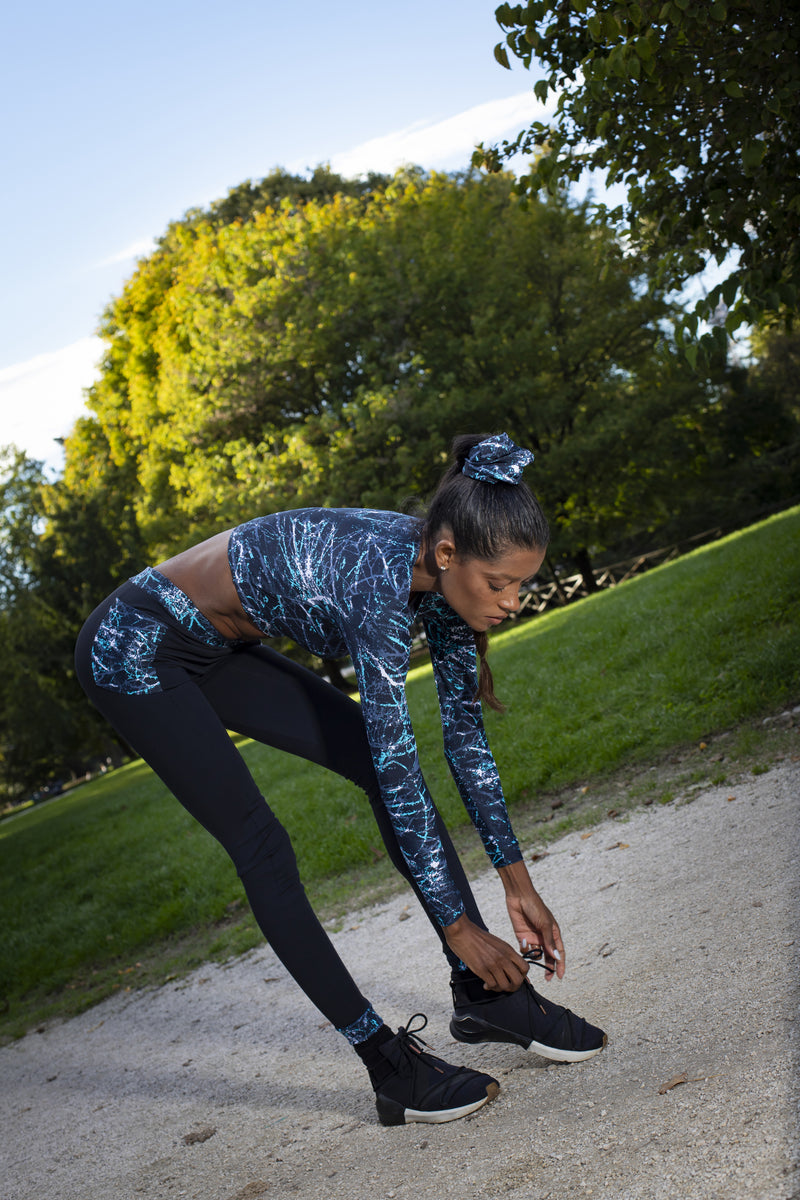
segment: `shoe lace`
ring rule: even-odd
[[[427,1016],[422,1013],[414,1013],[405,1026],[400,1026],[398,1030],[398,1042],[403,1052],[402,1059],[404,1066],[398,1065],[401,1075],[414,1069],[415,1064],[421,1061],[441,1073],[441,1068],[437,1064],[437,1060],[425,1052],[432,1048],[418,1035],[428,1024]],[[413,1023],[418,1020],[422,1021],[416,1028],[412,1028]]]
[[[423,1048],[430,1048],[426,1042],[421,1038],[417,1036],[428,1024],[428,1020],[426,1015],[422,1013],[414,1013],[405,1026],[400,1026],[398,1032],[405,1044],[412,1043],[413,1047],[419,1052],[423,1052]],[[412,1023],[418,1019],[423,1022],[416,1029],[412,1029]]]
[[[403,1052],[398,1069],[398,1074],[412,1079],[412,1104],[425,1109],[430,1098],[435,1097],[438,1108],[453,1103],[464,1083],[474,1087],[474,1080],[486,1079],[467,1067],[453,1067],[425,1050],[431,1050],[427,1043],[417,1035],[428,1025],[426,1014],[416,1013],[409,1020],[406,1025],[399,1028],[398,1035]],[[419,1019],[423,1022],[413,1029],[412,1024]]]
[[[548,971],[552,969],[543,959],[543,948],[540,946],[534,946],[521,953],[522,958],[533,965],[540,966],[543,970]]]

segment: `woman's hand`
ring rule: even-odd
[[[541,947],[544,953],[544,961],[547,968],[545,978],[551,979],[554,972],[559,979],[564,977],[566,966],[566,955],[559,927],[552,913],[534,889],[524,863],[520,862],[497,868],[506,892],[506,902],[513,929],[520,945],[526,949]]]
[[[465,914],[443,929],[448,945],[455,955],[463,961],[469,969],[482,979],[486,989],[513,993],[520,987],[529,970],[529,964],[503,940],[474,924]]]

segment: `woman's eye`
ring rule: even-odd
[[[489,587],[491,591],[496,592],[501,592],[505,589],[501,586],[497,586],[489,582]]]

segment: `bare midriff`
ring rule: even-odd
[[[266,635],[254,625],[244,613],[234,584],[228,559],[228,546],[232,531],[226,530],[158,565],[156,569],[184,592],[200,611],[225,638],[244,639],[262,638]]]

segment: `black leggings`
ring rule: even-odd
[[[415,891],[437,933],[451,967],[459,965],[409,871],[381,798],[359,704],[316,675],[263,645],[252,644],[214,653],[192,639],[165,614],[168,632],[158,652],[171,660],[164,674],[165,690],[130,696],[96,686],[91,669],[91,646],[98,626],[114,597],[91,614],[75,647],[78,678],[94,705],[153,769],[182,804],[224,847],[236,867],[257,921],[270,946],[305,993],[335,1027],[341,1030],[360,1019],[368,1006],[307,901],[288,834],[268,806],[226,730],[231,730],[325,767],[360,786],[369,797],[389,858]],[[437,812],[437,825],[447,862],[471,920],[485,928],[467,880],[446,829]]]

